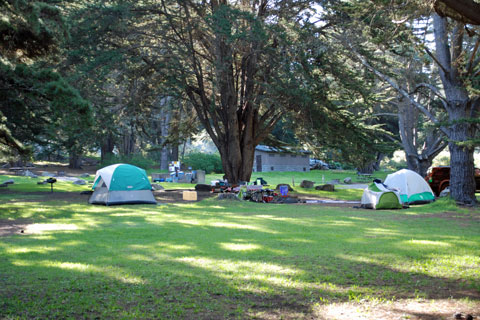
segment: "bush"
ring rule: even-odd
[[[203,170],[207,173],[222,173],[223,171],[222,163],[219,154],[208,154],[197,152],[191,153],[185,156],[183,162],[185,166],[190,167],[195,170]]]
[[[385,169],[389,170],[396,171],[407,168],[408,166],[406,161],[402,159],[400,160],[390,159],[389,161],[384,164]]]
[[[343,169],[342,166],[343,165],[339,162],[333,161],[328,161],[328,165],[330,169],[341,169],[339,170]]]
[[[107,157],[100,163],[100,167],[104,167],[110,165],[118,163],[124,163],[133,165],[141,168],[146,169],[153,167],[155,165],[155,161],[149,158],[147,158],[140,154],[133,154],[131,155],[124,156],[120,155],[113,155],[109,157]]]

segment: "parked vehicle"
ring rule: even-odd
[[[327,170],[329,169],[329,165],[325,162],[321,160],[317,159],[310,159],[309,162],[311,171],[312,170],[316,169],[323,170]]]
[[[450,173],[450,166],[442,166],[440,167],[433,167],[431,171],[425,178],[425,179],[429,184],[436,196],[438,196],[445,188],[449,187]],[[475,174],[476,190],[480,192],[480,169],[475,168]]]

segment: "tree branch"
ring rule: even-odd
[[[472,0],[436,0],[434,3],[434,8],[438,15],[445,17],[449,17],[460,22],[465,23],[476,25],[480,25],[480,4]]]
[[[361,63],[363,65],[372,72],[380,79],[385,81],[390,84],[390,86],[400,93],[403,96],[407,99],[417,108],[423,113],[427,116],[427,118],[435,124],[439,126],[439,121],[429,110],[419,103],[414,99],[402,88],[392,79],[375,68],[368,63],[364,57],[357,52],[354,48],[350,46],[351,51],[353,52],[356,57]],[[448,131],[445,127],[441,126],[441,129],[446,135]]]
[[[443,65],[431,51],[427,48],[425,48],[425,50],[430,57],[434,60],[442,71],[446,74],[448,74],[447,68],[443,66]]]
[[[441,99],[444,106],[446,107],[447,103],[446,101],[447,101],[445,97],[442,96],[440,90],[432,85],[427,83],[419,83],[411,93],[415,93],[422,87],[424,87],[430,89],[435,95]]]

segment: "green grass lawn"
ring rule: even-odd
[[[376,211],[305,205],[274,205],[245,202],[227,202],[210,199],[192,204],[97,206],[82,203],[46,202],[10,195],[8,201],[0,196],[0,219],[26,219],[30,224],[24,233],[0,238],[0,318],[185,318],[189,319],[248,318],[318,318],[318,308],[337,302],[394,301],[405,297],[420,300],[457,299],[479,306],[478,294],[480,290],[480,214],[478,210],[457,208],[454,203],[445,200],[404,210]]]
[[[286,183],[292,184],[290,180],[294,177],[295,183],[295,191],[292,195],[311,195],[334,199],[345,200],[358,200],[362,197],[363,190],[359,189],[337,189],[333,192],[320,191],[312,189],[304,189],[299,187],[301,180],[309,180],[316,181],[316,184],[321,184],[323,179],[326,183],[333,179],[339,179],[341,182],[346,176],[354,177],[355,172],[347,171],[326,171],[314,170],[309,173],[297,172],[275,172],[265,173],[261,176],[269,183],[269,187],[274,188],[277,184]],[[0,175],[0,183],[9,179],[13,179],[15,183],[8,187],[9,190],[26,192],[50,192],[50,184],[38,185],[37,182],[45,180],[46,177],[33,178],[13,175]],[[85,185],[75,185],[69,181],[57,181],[54,185],[54,192],[78,192],[91,190],[92,183]],[[195,185],[193,184],[163,182],[159,184],[168,189],[193,189]],[[208,185],[213,180],[222,179],[223,174],[207,174],[205,181]],[[93,183],[94,176],[86,178],[80,178]],[[0,199],[11,197],[8,195],[2,195],[0,192]],[[387,174],[378,172],[375,176],[382,176]],[[252,175],[252,179],[256,179],[257,175]]]
[[[339,170],[313,170],[309,172],[254,172],[251,176],[251,181],[254,181],[261,176],[272,187],[282,183],[287,183],[292,186],[299,186],[302,180],[308,180],[313,181],[317,184],[324,184],[334,179],[338,179],[342,184],[344,178],[351,177],[354,183],[368,183],[372,181],[368,180],[359,180],[359,179],[355,171]],[[210,184],[210,181],[224,178],[222,174],[207,174],[205,180],[205,184]],[[161,183],[164,187],[187,188],[191,188],[192,184]],[[372,175],[372,179],[377,178],[384,180],[390,172],[378,171]],[[148,170],[149,177],[154,172],[159,172],[161,171]]]
[[[366,184],[370,181],[359,181],[357,177],[356,172],[352,171],[334,170],[313,170],[310,172],[272,172],[252,173],[251,180],[253,181],[260,177],[267,181],[268,187],[273,188],[282,183],[287,183],[291,185],[295,191],[292,195],[312,195],[326,198],[342,200],[360,200],[363,192],[363,189],[351,189],[343,190],[338,188],[333,192],[320,191],[312,189],[304,189],[299,187],[302,180],[307,180],[314,181],[316,185],[324,184],[334,179],[338,179],[342,184],[344,178],[351,177],[354,183],[359,183]],[[161,182],[160,185],[167,189],[194,189],[194,184]],[[205,183],[208,184],[213,180],[223,179],[223,174],[206,174]],[[389,172],[379,172],[374,173],[373,177],[384,180],[386,176]],[[149,171],[149,175],[155,171]]]
[[[40,185],[36,182],[41,182],[49,177],[43,177],[33,178],[21,176],[11,175],[0,175],[0,184],[7,180],[14,180],[14,184],[8,185],[8,190],[18,191],[23,192],[51,192],[51,187],[49,183]],[[89,190],[91,189],[91,184],[81,185],[76,185],[69,181],[57,181],[53,186],[55,192],[79,192]],[[87,181],[93,181],[94,175],[89,178],[79,178]]]

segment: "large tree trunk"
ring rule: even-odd
[[[170,121],[171,113],[168,106],[168,102],[170,101],[170,97],[160,99],[160,136],[158,144],[162,146],[160,153],[160,170],[168,170],[169,150],[166,141],[169,134],[170,128]]]
[[[163,170],[168,170],[168,161],[169,151],[167,147],[165,146],[163,146],[161,150],[160,157],[160,169]]]
[[[247,144],[243,145],[234,140],[230,140],[230,145],[238,144],[239,145],[230,149],[220,146],[219,150],[221,157],[222,161],[222,165],[226,177],[229,182],[236,183],[246,181],[250,181],[253,166],[255,145],[251,144]]]
[[[432,164],[433,160],[433,158],[421,158],[415,155],[416,156],[408,156],[406,157],[408,169],[417,172],[420,176],[425,177],[427,174],[428,169],[429,169]]]
[[[472,204],[476,203],[475,192],[474,169],[473,153],[474,149],[471,145],[475,132],[475,125],[467,121],[475,114],[477,107],[477,99],[471,99],[467,90],[460,70],[465,52],[463,49],[464,25],[457,22],[449,38],[446,19],[434,14],[434,28],[436,51],[437,56],[440,66],[440,74],[447,101],[446,108],[448,112],[450,124],[448,128],[449,147],[451,155],[451,172],[450,183],[451,195],[456,201],[466,204]]]
[[[234,35],[229,33],[234,30],[213,28],[211,33],[205,33],[200,41],[208,46],[211,57],[211,65],[203,69],[206,59],[196,53],[197,46],[193,40],[196,34],[190,32],[188,48],[195,81],[187,79],[186,94],[193,105],[200,120],[220,152],[224,172],[228,182],[237,183],[241,181],[249,181],[252,171],[255,147],[266,137],[280,118],[282,113],[274,106],[273,99],[267,102],[267,84],[271,79],[273,62],[261,61],[267,57],[267,43],[259,38],[253,37],[243,42],[241,46],[235,46],[231,40]],[[210,1],[212,15],[220,19],[230,19],[229,14],[234,13],[225,11],[225,4],[214,1]],[[259,21],[264,20],[268,5],[266,0],[251,3],[251,11]],[[189,12],[185,7],[185,16],[190,19]],[[246,27],[250,23],[245,21]]]
[[[127,127],[123,130],[123,134],[121,142],[119,145],[119,151],[121,155],[125,155],[126,156],[135,153],[136,138],[135,134],[134,125],[129,125],[131,126]]]
[[[451,195],[457,202],[468,204],[472,204],[476,202],[475,191],[476,188],[474,174],[474,159],[473,155],[474,151],[473,147],[460,146],[457,142],[466,141],[471,138],[469,133],[471,125],[463,123],[454,125],[450,137],[452,140],[449,144],[451,169],[450,174],[450,189]]]
[[[103,161],[107,158],[113,155],[114,145],[113,136],[110,134],[108,134],[103,142],[101,146],[101,161]]]
[[[82,164],[81,155],[77,154],[76,152],[72,151],[69,155],[69,166],[67,166],[71,169],[82,169],[81,164]]]
[[[178,144],[175,144],[171,146],[170,159],[172,161],[178,161],[179,159],[179,148]]]

